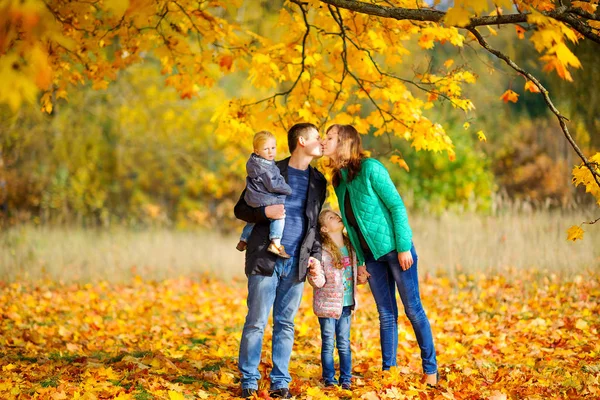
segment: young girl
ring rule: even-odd
[[[247,175],[244,199],[250,207],[260,207],[285,203],[285,197],[292,194],[292,189],[286,182],[274,160],[276,155],[276,140],[273,134],[267,131],[260,131],[254,135],[253,143],[254,151],[251,155],[246,165]],[[283,258],[290,258],[281,242],[285,224],[284,219],[271,220],[269,238],[271,242],[266,250]],[[248,223],[244,228],[236,249],[240,251],[246,250],[248,239],[255,224]]]
[[[333,354],[335,341],[337,346],[340,363],[340,374],[339,383],[343,389],[351,390],[351,380],[350,317],[352,310],[356,310],[356,285],[366,283],[368,275],[364,266],[357,268],[357,258],[348,238],[343,233],[344,226],[341,217],[331,210],[325,210],[320,213],[318,221],[322,238],[322,264],[316,261],[309,264],[308,282],[314,287],[313,310],[318,317],[321,330],[322,346],[321,352],[322,376],[326,386],[338,385],[338,381],[335,377]]]

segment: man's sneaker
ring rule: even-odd
[[[351,390],[351,383],[345,382],[341,384],[341,388],[344,390]]]
[[[288,388],[281,388],[269,392],[270,397],[275,398],[280,398],[287,399],[292,398],[292,396]]]
[[[267,249],[267,251],[268,251],[277,255],[280,257],[287,259],[291,258],[291,256],[290,255],[286,253],[284,246],[282,245],[277,246],[274,242],[271,242]]]
[[[247,389],[242,389],[242,392],[241,397],[247,399],[252,399],[257,392],[257,390],[255,389],[249,388]]]
[[[247,247],[247,243],[244,241],[242,241],[240,240],[237,245],[236,248],[237,250],[241,252],[245,251]]]

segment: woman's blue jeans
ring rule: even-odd
[[[431,328],[420,299],[418,276],[418,259],[414,244],[411,249],[414,264],[407,270],[403,271],[398,260],[398,253],[393,251],[375,260],[373,255],[366,251],[365,260],[367,270],[370,275],[369,284],[376,303],[380,322],[380,336],[382,355],[382,370],[388,370],[397,364],[398,330],[398,308],[396,300],[396,287],[397,287],[407,316],[411,323],[421,351],[422,365],[425,374],[435,374],[437,370],[436,355]]]
[[[351,383],[351,373],[352,369],[350,339],[351,313],[351,306],[345,306],[339,319],[329,318],[319,318],[319,322],[321,329],[321,336],[322,342],[321,353],[322,375],[325,385],[338,384],[338,382],[335,377],[334,359],[333,355],[334,351],[334,341],[337,346],[340,364],[340,377],[339,382],[340,384]]]

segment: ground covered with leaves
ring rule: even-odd
[[[459,275],[453,282],[444,276],[423,276],[421,289],[426,309],[434,331],[441,381],[437,389],[428,389],[422,379],[418,347],[406,316],[400,316],[398,368],[382,374],[376,310],[367,285],[360,288],[361,305],[352,324],[353,373],[356,377],[353,391],[324,388],[320,380],[320,339],[318,322],[311,309],[312,290],[307,284],[302,305],[296,321],[296,340],[290,368],[293,380],[290,390],[298,399],[410,399],[495,399],[600,398],[600,275],[591,273],[563,281],[552,275],[511,271],[512,278]],[[181,278],[159,282],[146,282],[139,278],[128,284],[58,284],[49,282],[34,284],[0,284],[0,399],[16,399],[228,399],[240,395],[236,358],[245,312],[245,281],[222,281],[206,278]],[[266,333],[259,395],[267,398],[271,329]]]

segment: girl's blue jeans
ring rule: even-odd
[[[421,351],[422,365],[425,374],[435,374],[437,370],[436,355],[431,328],[420,299],[418,276],[418,259],[414,244],[411,249],[414,264],[407,270],[403,271],[398,260],[398,253],[393,251],[375,260],[372,254],[366,251],[365,260],[367,270],[370,275],[369,284],[376,303],[380,322],[380,336],[382,355],[382,370],[388,370],[397,364],[398,330],[398,308],[396,300],[396,286],[400,295],[406,315],[411,323]]]
[[[282,238],[285,225],[285,219],[272,219],[270,223],[270,229],[269,240],[277,239],[281,239]],[[254,227],[254,223],[247,223],[243,229],[240,239],[240,241],[248,242],[248,239]]]
[[[339,319],[329,318],[319,318],[319,322],[321,329],[321,336],[322,342],[321,353],[322,375],[325,385],[338,384],[338,380],[335,377],[334,359],[333,355],[334,351],[334,341],[337,347],[340,365],[340,377],[339,382],[340,384],[351,383],[351,373],[352,369],[350,339],[351,313],[351,306],[345,306]]]

